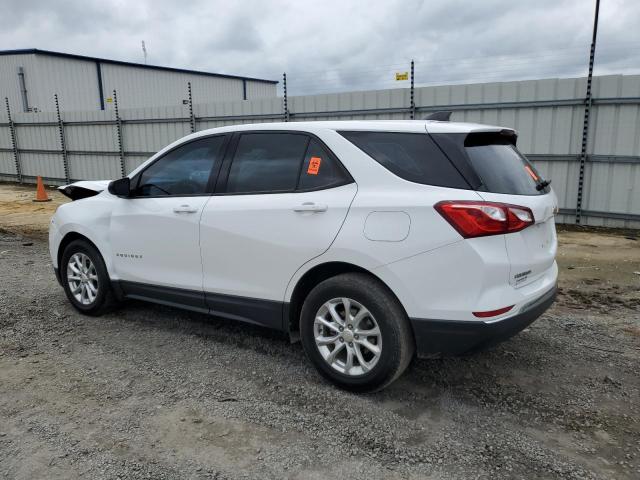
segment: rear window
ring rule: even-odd
[[[469,189],[469,185],[454,166],[427,133],[365,132],[341,131],[340,134],[394,174],[408,181],[430,185],[454,188]]]
[[[495,193],[522,195],[537,195],[546,193],[548,188],[537,188],[544,181],[534,167],[509,139],[503,136],[494,134],[486,135],[478,135],[470,134],[465,140],[464,147],[470,163],[480,178],[484,190]]]

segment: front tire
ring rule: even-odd
[[[60,271],[63,288],[67,297],[75,309],[84,314],[94,316],[101,315],[113,307],[116,303],[111,287],[110,280],[102,257],[98,250],[88,241],[80,239],[73,241],[67,245],[62,254],[60,265]]]
[[[415,346],[413,335],[406,313],[396,298],[380,281],[368,275],[359,273],[350,273],[336,276],[321,282],[308,294],[301,311],[300,326],[301,340],[307,356],[322,376],[343,389],[358,392],[368,392],[382,389],[398,378],[404,371],[413,357]]]

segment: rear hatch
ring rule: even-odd
[[[553,265],[557,247],[554,217],[557,206],[557,199],[548,182],[542,178],[533,165],[516,148],[516,133],[510,129],[501,131],[445,134],[431,134],[434,139],[460,171],[471,185],[485,201],[505,203],[529,208],[533,212],[534,224],[520,231],[504,235],[507,253],[510,263],[510,274],[509,283],[517,288],[533,282],[539,278]]]

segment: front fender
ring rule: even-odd
[[[66,236],[72,233],[76,233],[85,237],[97,247],[103,258],[110,277],[114,279],[114,274],[112,258],[113,258],[110,239],[110,228],[112,205],[110,195],[103,193],[96,196],[61,205],[56,212],[51,221],[49,236],[49,244],[51,259],[54,267],[58,268],[58,257],[60,246]]]

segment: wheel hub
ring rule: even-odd
[[[353,332],[351,330],[347,329],[345,329],[341,334],[342,339],[346,342],[353,342],[354,338]]]

